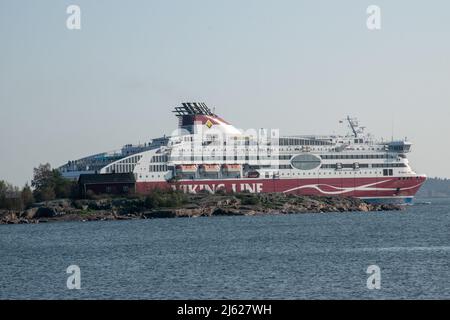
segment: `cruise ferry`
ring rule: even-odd
[[[140,145],[127,145],[117,152],[101,153],[74,161],[70,161],[59,169],[65,177],[75,179],[82,174],[91,173],[107,175],[132,173],[135,180],[135,192],[144,194],[156,189],[170,188],[188,193],[207,192],[276,192],[303,195],[346,196],[358,197],[369,202],[404,203],[411,203],[416,193],[426,179],[426,175],[418,174],[410,167],[407,155],[411,150],[412,144],[406,140],[378,140],[365,132],[365,128],[359,125],[357,120],[348,116],[339,122],[347,122],[349,134],[321,136],[313,135],[283,136],[275,129],[240,130],[213,112],[204,103],[186,102],[175,108],[173,112],[178,119],[178,128],[171,135],[162,137]]]

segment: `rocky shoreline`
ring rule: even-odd
[[[21,224],[66,221],[86,221],[119,220],[165,218],[213,216],[228,216],[245,215],[249,216],[273,214],[289,214],[360,211],[358,212],[401,210],[402,206],[394,205],[368,204],[358,199],[349,197],[322,197],[289,195],[277,193],[265,193],[263,194],[200,194],[184,196],[183,203],[172,207],[150,205],[146,198],[138,197],[96,199],[92,200],[75,200],[63,199],[34,204],[31,208],[22,211],[0,210],[0,224]]]

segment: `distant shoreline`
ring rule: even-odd
[[[337,212],[348,212],[357,211],[361,212],[401,210],[403,206],[390,204],[368,204],[359,199],[350,197],[342,197],[300,196],[277,193],[249,194],[207,194],[185,195],[178,203],[172,204],[163,203],[157,198],[132,197],[120,198],[102,198],[86,200],[80,200],[60,199],[36,204],[24,211],[0,210],[0,224],[26,224],[65,221],[98,221],[189,217],[216,216],[253,216],[275,214],[291,214]]]

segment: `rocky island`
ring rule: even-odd
[[[289,214],[357,211],[361,212],[376,211],[401,210],[402,206],[381,204],[369,204],[359,199],[350,197],[330,197],[302,196],[278,193],[270,193],[252,194],[248,193],[230,194],[185,194],[178,192],[159,191],[147,196],[107,197],[100,197],[89,199],[61,199],[32,204],[27,210],[0,210],[0,224],[19,224],[64,221],[86,221],[164,218],[187,217],[246,215],[250,216],[273,214]]]

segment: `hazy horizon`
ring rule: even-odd
[[[430,177],[450,177],[450,169],[445,159],[450,158],[450,149],[438,147],[450,134],[449,118],[450,82],[449,2],[395,1],[281,1],[110,1],[2,0],[0,4],[0,36],[2,47],[0,55],[0,149],[0,179],[21,186],[32,178],[33,167],[48,162],[54,167],[90,154],[117,149],[128,143],[142,143],[171,132],[178,124],[170,110],[184,101],[201,101],[216,109],[217,113],[239,128],[280,128],[280,134],[331,134],[343,127],[337,122],[347,115],[355,116],[377,137],[409,138],[414,144],[409,158],[413,169]],[[366,28],[366,8],[373,4],[381,7],[381,30],[371,31]],[[68,30],[66,7],[74,3],[81,7],[81,30]]]

